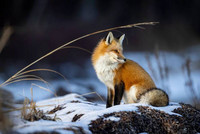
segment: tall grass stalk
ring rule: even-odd
[[[191,60],[188,58],[183,66],[183,70],[185,67],[186,73],[186,77],[187,79],[185,83],[186,86],[189,90],[191,92],[192,98],[191,98],[193,102],[193,104],[196,108],[200,109],[200,97],[199,99],[198,94],[195,90],[194,84],[192,79],[191,72]]]
[[[20,73],[21,73],[31,66],[45,58],[50,55],[56,52],[77,41],[90,36],[101,33],[114,30],[118,29],[122,29],[135,27],[145,29],[141,26],[148,25],[154,25],[159,23],[157,22],[144,22],[142,23],[130,24],[128,25],[120,26],[112,28],[110,28],[106,29],[91,33],[85,35],[75,39],[51,51],[38,59],[34,61],[28,65],[23,68],[12,76],[7,80],[0,85],[0,87],[11,81],[12,79],[20,75]]]

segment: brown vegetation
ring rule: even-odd
[[[38,110],[36,107],[36,103],[32,101],[30,103],[29,100],[26,98],[25,98],[23,107],[21,113],[21,118],[25,120],[33,122],[34,121],[41,120],[39,119],[47,120],[56,121],[57,119],[55,114],[54,118],[50,117],[51,116],[46,116],[46,115],[42,110]]]
[[[138,106],[139,112],[138,110],[139,113],[133,111],[129,112],[124,111],[122,112],[117,112],[106,114],[96,120],[92,121],[89,129],[95,134],[118,133],[123,134],[130,133],[134,134],[135,133],[139,133],[146,132],[151,134],[156,133],[161,133],[165,134],[170,133],[195,133],[200,132],[200,111],[196,109],[189,105],[181,104],[181,108],[178,108],[171,112],[173,112],[181,115],[171,114],[170,114],[144,106]],[[105,120],[106,118],[111,117],[109,116],[121,118],[120,119],[119,121]]]

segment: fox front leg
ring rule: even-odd
[[[108,87],[107,96],[107,101],[106,108],[108,108],[112,106],[113,106],[114,98],[114,90],[113,90],[109,88]]]
[[[120,84],[115,85],[115,94],[114,101],[114,105],[119,105],[121,101],[124,91],[125,88],[124,83],[125,82],[120,82]]]

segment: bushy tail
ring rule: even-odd
[[[140,101],[138,102],[147,104],[158,107],[164,106],[167,106],[169,103],[169,98],[167,94],[167,93],[160,89],[156,88],[153,88],[146,91],[146,92],[141,95],[140,100]]]

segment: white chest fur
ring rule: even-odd
[[[96,63],[94,67],[98,77],[101,82],[102,82],[108,87],[112,89],[114,89],[114,84],[113,79],[114,81],[115,74],[114,70],[118,67],[118,64],[116,63],[111,63],[108,55],[103,55],[105,56],[101,56]]]

